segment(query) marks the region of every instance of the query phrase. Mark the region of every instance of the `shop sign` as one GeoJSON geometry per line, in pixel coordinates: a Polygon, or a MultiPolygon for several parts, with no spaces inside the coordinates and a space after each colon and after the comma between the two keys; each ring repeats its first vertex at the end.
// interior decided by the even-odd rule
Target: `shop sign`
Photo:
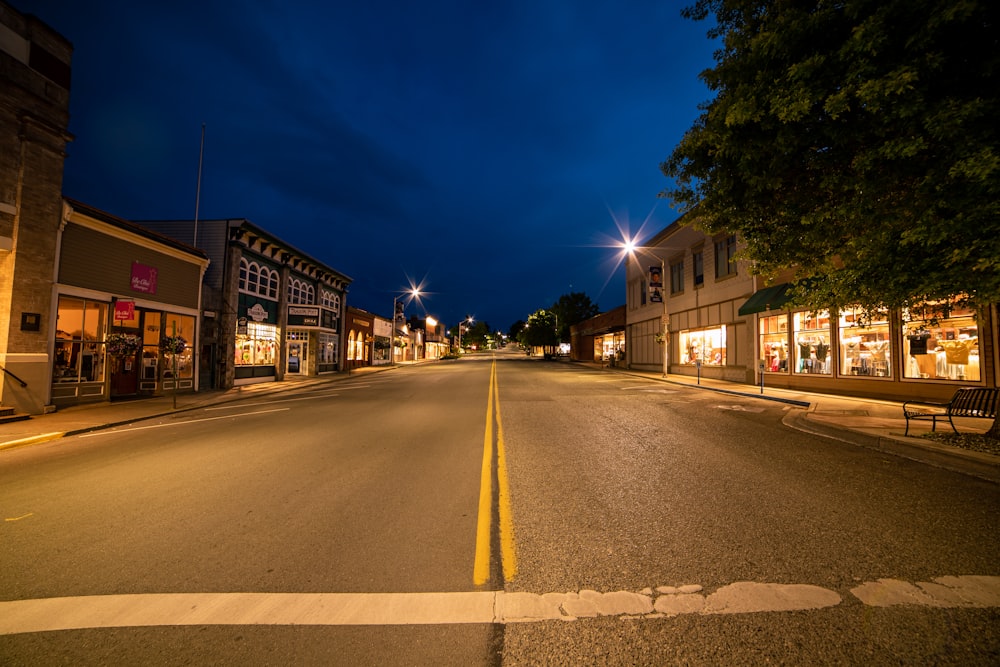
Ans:
{"type": "Polygon", "coordinates": [[[315,307],[289,306],[287,311],[288,315],[288,326],[319,326],[320,309],[315,307]]]}
{"type": "Polygon", "coordinates": [[[386,320],[380,318],[375,320],[374,325],[374,330],[373,332],[375,336],[379,336],[387,338],[391,337],[392,331],[391,323],[387,320],[386,320]]]}
{"type": "Polygon", "coordinates": [[[248,316],[256,322],[262,322],[268,319],[268,313],[260,303],[255,303],[252,307],[247,310],[248,316]]]}
{"type": "Polygon", "coordinates": [[[237,321],[237,329],[236,333],[239,335],[248,335],[248,320],[244,317],[240,317],[237,321]]]}
{"type": "Polygon", "coordinates": [[[133,320],[135,316],[134,307],[134,301],[128,300],[126,301],[120,300],[115,302],[114,307],[114,320],[121,321],[133,320]]]}
{"type": "Polygon", "coordinates": [[[157,290],[157,276],[158,272],[156,268],[134,261],[131,266],[131,277],[130,284],[133,291],[151,294],[155,294],[157,290]]]}

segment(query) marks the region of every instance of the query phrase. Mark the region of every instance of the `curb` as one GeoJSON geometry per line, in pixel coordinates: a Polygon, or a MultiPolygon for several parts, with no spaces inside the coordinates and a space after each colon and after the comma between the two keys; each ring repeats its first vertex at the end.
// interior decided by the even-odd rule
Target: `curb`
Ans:
{"type": "Polygon", "coordinates": [[[979,478],[1000,485],[1000,460],[996,457],[959,448],[940,445],[917,438],[884,436],[871,434],[861,431],[830,426],[813,421],[808,418],[808,411],[800,411],[790,412],[783,417],[782,423],[801,432],[828,438],[849,444],[866,448],[955,472],[979,478]]]}
{"type": "Polygon", "coordinates": [[[61,438],[73,434],[65,432],[53,432],[0,443],[0,450],[11,449],[23,446],[38,444],[61,438]]]}

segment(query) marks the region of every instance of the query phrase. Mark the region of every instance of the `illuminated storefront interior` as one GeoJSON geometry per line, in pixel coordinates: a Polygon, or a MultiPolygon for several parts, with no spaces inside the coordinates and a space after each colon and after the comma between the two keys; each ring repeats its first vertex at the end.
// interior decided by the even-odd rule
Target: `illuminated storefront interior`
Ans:
{"type": "Polygon", "coordinates": [[[678,333],[681,355],[680,364],[691,364],[700,363],[706,365],[716,365],[721,366],[726,364],[726,327],[723,325],[718,327],[699,330],[683,330],[678,333]]]}

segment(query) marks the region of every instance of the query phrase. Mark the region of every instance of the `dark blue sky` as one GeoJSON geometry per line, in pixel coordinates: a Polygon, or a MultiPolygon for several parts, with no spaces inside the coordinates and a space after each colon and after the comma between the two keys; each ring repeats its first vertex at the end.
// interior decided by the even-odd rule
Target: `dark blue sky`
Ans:
{"type": "Polygon", "coordinates": [[[635,233],[648,216],[647,234],[675,220],[678,214],[655,195],[668,184],[658,168],[711,96],[697,75],[713,64],[707,25],[679,17],[687,1],[539,0],[504,2],[299,2],[292,0],[169,2],[12,0],[20,11],[37,15],[74,44],[70,131],[75,135],[66,164],[64,193],[128,220],[194,217],[201,127],[206,126],[199,218],[244,217],[354,279],[347,302],[389,317],[393,297],[414,281],[429,293],[407,313],[425,311],[451,325],[468,313],[502,330],[569,292],[584,292],[605,311],[624,303],[624,276],[611,243],[620,236],[615,220],[635,233]]]}

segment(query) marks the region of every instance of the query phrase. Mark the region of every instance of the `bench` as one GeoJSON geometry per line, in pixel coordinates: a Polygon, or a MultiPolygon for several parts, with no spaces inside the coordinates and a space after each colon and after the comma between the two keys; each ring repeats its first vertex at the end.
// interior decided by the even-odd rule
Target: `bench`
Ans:
{"type": "Polygon", "coordinates": [[[951,425],[954,432],[959,433],[953,422],[953,417],[971,417],[989,419],[996,419],[998,399],[1000,395],[1000,388],[988,388],[967,387],[957,389],[951,400],[945,403],[910,401],[903,403],[903,410],[906,421],[906,430],[904,435],[908,435],[910,420],[930,420],[932,424],[932,433],[935,429],[937,420],[946,418],[951,425]]]}

